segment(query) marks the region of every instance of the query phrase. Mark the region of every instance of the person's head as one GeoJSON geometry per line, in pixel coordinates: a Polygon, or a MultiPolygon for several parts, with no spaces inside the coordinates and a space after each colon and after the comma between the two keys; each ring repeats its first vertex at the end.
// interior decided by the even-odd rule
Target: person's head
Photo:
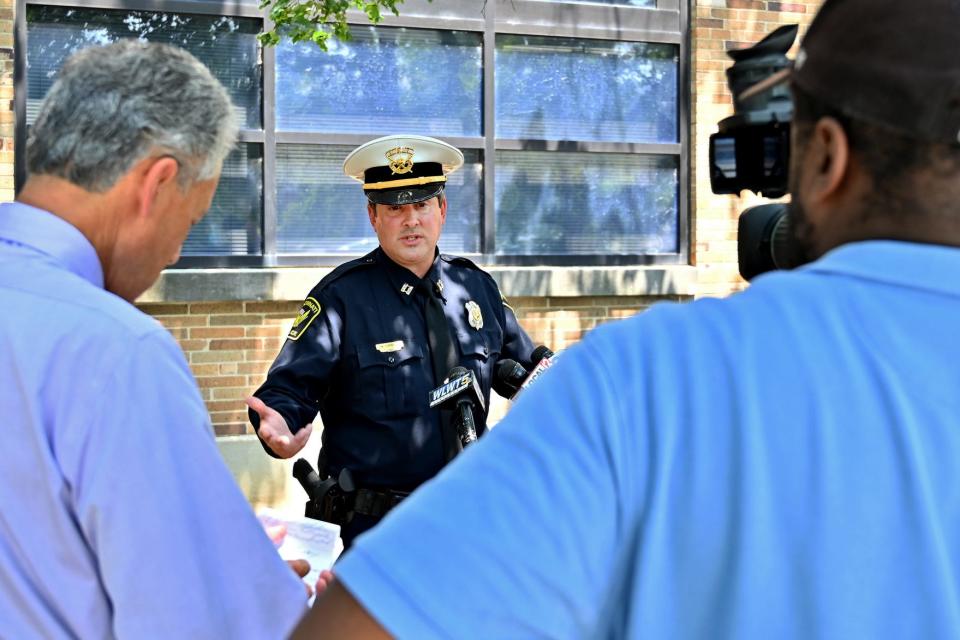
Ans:
{"type": "Polygon", "coordinates": [[[794,95],[790,188],[793,200],[790,219],[802,258],[810,260],[843,243],[865,239],[893,239],[960,244],[960,60],[956,40],[960,27],[960,4],[951,0],[928,0],[920,5],[894,0],[827,0],[810,26],[791,75],[794,95]]]}
{"type": "Polygon", "coordinates": [[[150,286],[164,267],[176,260],[190,227],[201,218],[210,206],[224,159],[236,142],[237,125],[229,94],[204,65],[187,52],[173,46],[126,40],[109,45],[82,50],[68,59],[43,102],[28,141],[26,154],[29,179],[22,192],[41,201],[52,199],[49,189],[71,190],[106,210],[92,220],[84,220],[85,231],[97,249],[104,267],[105,288],[131,301],[150,286]]]}
{"type": "Polygon", "coordinates": [[[373,140],[355,149],[344,161],[344,173],[361,182],[368,201],[368,216],[383,251],[396,263],[407,268],[421,277],[428,271],[434,260],[438,240],[446,218],[447,205],[444,191],[447,175],[461,167],[464,157],[459,150],[439,140],[422,136],[398,135],[373,140]]]}

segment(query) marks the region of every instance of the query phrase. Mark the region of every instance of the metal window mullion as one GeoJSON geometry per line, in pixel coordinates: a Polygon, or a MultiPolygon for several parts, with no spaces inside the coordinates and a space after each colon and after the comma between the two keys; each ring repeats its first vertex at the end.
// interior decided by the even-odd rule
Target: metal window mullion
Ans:
{"type": "Polygon", "coordinates": [[[496,254],[496,214],[495,189],[496,169],[495,156],[496,148],[495,125],[495,88],[496,2],[491,0],[485,4],[485,27],[483,35],[482,69],[483,95],[483,132],[484,136],[483,175],[483,200],[481,212],[481,237],[480,250],[482,254],[496,254]]]}
{"type": "Polygon", "coordinates": [[[606,39],[622,41],[677,42],[683,27],[679,8],[665,6],[654,9],[612,5],[540,2],[533,0],[511,0],[505,12],[501,15],[496,28],[499,33],[525,34],[586,39],[606,39]]]}
{"type": "Polygon", "coordinates": [[[683,149],[682,143],[652,143],[614,142],[579,140],[578,141],[533,139],[495,139],[495,148],[499,150],[524,151],[538,151],[592,153],[621,153],[659,155],[680,155],[683,149]]]}
{"type": "Polygon", "coordinates": [[[26,70],[27,40],[26,0],[15,0],[15,7],[13,61],[14,67],[14,110],[15,118],[14,141],[14,184],[15,192],[19,191],[26,179],[26,109],[28,85],[26,70]]]}
{"type": "Polygon", "coordinates": [[[264,134],[262,130],[258,129],[241,129],[238,133],[238,142],[245,143],[262,144],[264,141],[264,134]]]}
{"type": "Polygon", "coordinates": [[[134,11],[146,11],[164,13],[177,13],[237,17],[260,18],[264,13],[254,4],[246,4],[238,2],[220,2],[204,0],[42,0],[34,1],[30,0],[29,4],[33,4],[88,9],[100,9],[134,11]]]}
{"type": "MultiPolygon", "coordinates": [[[[276,142],[280,144],[327,145],[340,145],[356,147],[370,140],[381,136],[381,133],[335,133],[315,131],[280,130],[275,132],[276,142]]],[[[485,139],[479,136],[456,136],[438,135],[438,137],[459,148],[476,149],[484,149],[485,139]]]]}
{"type": "MultiPolygon", "coordinates": [[[[690,262],[693,250],[692,246],[693,240],[691,230],[692,171],[690,157],[690,127],[692,99],[691,31],[689,13],[689,1],[679,2],[682,37],[679,51],[678,114],[680,153],[678,184],[678,251],[682,263],[686,264],[690,262]]],[[[666,0],[659,0],[659,4],[666,0]]]]}
{"type": "MultiPolygon", "coordinates": [[[[277,166],[276,129],[276,46],[261,46],[263,88],[263,222],[263,262],[265,266],[275,266],[277,258],[277,230],[278,222],[277,199],[277,181],[276,170],[277,166]]],[[[273,29],[273,23],[264,15],[264,31],[273,29]]]]}

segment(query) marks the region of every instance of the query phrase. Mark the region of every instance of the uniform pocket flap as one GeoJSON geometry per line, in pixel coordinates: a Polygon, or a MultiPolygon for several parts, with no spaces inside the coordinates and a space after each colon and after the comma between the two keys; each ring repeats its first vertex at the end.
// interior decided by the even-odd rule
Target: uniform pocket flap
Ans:
{"type": "Polygon", "coordinates": [[[464,356],[476,356],[485,359],[492,354],[499,354],[502,340],[502,335],[500,332],[491,330],[479,330],[481,331],[463,332],[459,332],[457,336],[462,352],[464,356]]]}
{"type": "Polygon", "coordinates": [[[396,367],[411,359],[423,357],[423,351],[420,345],[412,344],[405,341],[399,349],[391,351],[379,351],[376,345],[371,345],[363,347],[357,346],[357,352],[358,362],[360,368],[375,366],[396,367]]]}

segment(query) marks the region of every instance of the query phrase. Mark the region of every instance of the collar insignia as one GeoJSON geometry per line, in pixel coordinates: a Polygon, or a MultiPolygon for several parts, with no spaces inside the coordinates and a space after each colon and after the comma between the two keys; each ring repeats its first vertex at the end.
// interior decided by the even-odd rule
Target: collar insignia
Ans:
{"type": "Polygon", "coordinates": [[[410,147],[396,147],[387,151],[385,155],[390,169],[393,174],[404,174],[409,173],[413,170],[414,164],[412,159],[414,155],[414,150],[410,147]]]}
{"type": "Polygon", "coordinates": [[[468,321],[471,327],[477,330],[481,329],[483,326],[483,318],[481,310],[478,304],[474,301],[470,300],[465,305],[468,316],[468,321]]]}
{"type": "Polygon", "coordinates": [[[411,284],[404,283],[401,287],[400,289],[402,293],[409,296],[414,290],[414,288],[411,284]]]}

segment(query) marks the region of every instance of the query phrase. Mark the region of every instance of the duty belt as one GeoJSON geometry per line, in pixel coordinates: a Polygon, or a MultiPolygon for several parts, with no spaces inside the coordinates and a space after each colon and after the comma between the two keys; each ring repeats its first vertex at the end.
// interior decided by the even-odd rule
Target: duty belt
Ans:
{"type": "Polygon", "coordinates": [[[396,491],[388,489],[378,490],[362,488],[358,488],[356,492],[353,510],[357,513],[363,515],[376,518],[382,517],[409,495],[409,492],[396,491]]]}

